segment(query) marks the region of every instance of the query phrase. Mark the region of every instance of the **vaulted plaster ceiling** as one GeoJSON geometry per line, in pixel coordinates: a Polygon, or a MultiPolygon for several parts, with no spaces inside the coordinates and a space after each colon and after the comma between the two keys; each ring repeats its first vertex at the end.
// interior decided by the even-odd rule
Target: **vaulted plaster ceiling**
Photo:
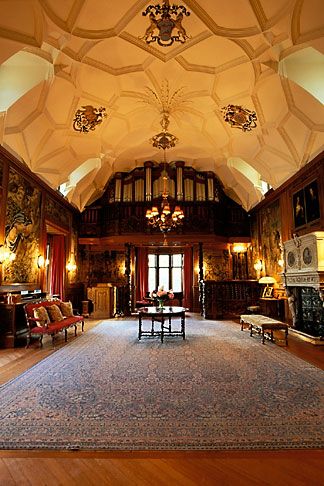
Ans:
{"type": "Polygon", "coordinates": [[[54,189],[64,183],[68,191],[68,199],[80,209],[100,195],[113,172],[130,170],[148,160],[161,161],[163,155],[149,143],[149,139],[161,130],[159,109],[140,99],[149,89],[158,93],[163,83],[167,82],[171,93],[181,89],[186,101],[177,111],[171,109],[169,131],[177,136],[180,142],[166,153],[168,161],[182,160],[196,169],[214,171],[228,193],[248,210],[262,198],[261,180],[276,188],[324,149],[324,84],[323,80],[324,28],[322,0],[237,0],[230,2],[222,0],[191,0],[175,2],[184,5],[192,14],[181,23],[190,37],[186,43],[163,47],[153,43],[148,46],[141,38],[149,24],[141,12],[151,3],[144,0],[1,0],[0,35],[0,143],[13,152],[54,189]],[[91,133],[78,133],[72,128],[75,111],[85,105],[104,106],[109,116],[91,133]],[[239,105],[257,112],[257,127],[248,133],[231,127],[223,119],[222,108],[229,104],[239,105]]]}

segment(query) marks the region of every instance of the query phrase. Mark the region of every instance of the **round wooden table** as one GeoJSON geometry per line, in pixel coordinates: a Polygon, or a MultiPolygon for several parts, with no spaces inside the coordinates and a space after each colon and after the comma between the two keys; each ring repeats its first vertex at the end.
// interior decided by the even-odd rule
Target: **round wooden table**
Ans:
{"type": "Polygon", "coordinates": [[[165,336],[182,336],[185,340],[185,308],[176,306],[167,306],[162,309],[155,307],[144,307],[138,309],[139,323],[138,339],[140,340],[142,336],[159,336],[162,343],[165,336]],[[143,318],[151,318],[151,330],[143,330],[142,324],[143,318]],[[180,329],[178,330],[172,329],[172,318],[180,318],[180,329]],[[155,322],[160,323],[159,330],[155,329],[155,322]]]}

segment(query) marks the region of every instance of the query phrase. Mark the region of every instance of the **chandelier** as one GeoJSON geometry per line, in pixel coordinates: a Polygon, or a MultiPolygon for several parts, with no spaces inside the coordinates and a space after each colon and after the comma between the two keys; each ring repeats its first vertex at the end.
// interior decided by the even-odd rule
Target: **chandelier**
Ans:
{"type": "Polygon", "coordinates": [[[91,130],[91,131],[95,130],[96,126],[102,123],[103,118],[107,117],[106,110],[107,109],[103,107],[95,108],[90,105],[80,107],[83,109],[78,109],[75,114],[75,117],[73,121],[73,129],[80,132],[87,133],[91,130]]]}
{"type": "Polygon", "coordinates": [[[171,46],[175,42],[185,43],[189,37],[186,33],[186,31],[182,25],[183,16],[189,16],[190,12],[186,10],[186,7],[173,4],[170,7],[169,0],[163,0],[163,4],[149,5],[142,13],[143,17],[149,15],[150,24],[147,28],[143,37],[139,37],[142,39],[148,44],[155,42],[164,47],[171,46]]]}
{"type": "Polygon", "coordinates": [[[230,104],[228,106],[221,108],[224,116],[224,120],[231,125],[232,128],[238,128],[245,132],[246,131],[250,131],[258,125],[256,123],[257,119],[256,112],[242,107],[242,106],[230,104]]]}
{"type": "Polygon", "coordinates": [[[163,172],[162,170],[163,187],[161,207],[160,211],[156,205],[146,211],[146,217],[149,225],[150,225],[154,228],[158,228],[164,235],[182,224],[184,216],[183,210],[177,204],[172,213],[168,199],[167,182],[169,178],[167,173],[166,150],[172,147],[174,147],[178,140],[175,136],[167,131],[169,123],[169,113],[164,112],[160,123],[162,127],[162,132],[161,132],[150,139],[150,143],[155,147],[163,149],[163,172]]]}

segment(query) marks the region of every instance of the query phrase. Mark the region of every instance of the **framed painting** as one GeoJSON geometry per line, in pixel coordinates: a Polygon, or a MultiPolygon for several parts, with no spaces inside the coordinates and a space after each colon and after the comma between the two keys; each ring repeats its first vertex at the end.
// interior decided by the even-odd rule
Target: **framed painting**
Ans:
{"type": "Polygon", "coordinates": [[[306,212],[306,220],[308,223],[320,218],[320,212],[319,197],[317,181],[315,180],[307,185],[304,189],[305,198],[306,212]]]}
{"type": "Polygon", "coordinates": [[[305,200],[305,196],[304,189],[302,189],[294,194],[293,195],[293,207],[294,227],[296,228],[302,226],[306,224],[306,217],[305,200]]]}
{"type": "Polygon", "coordinates": [[[266,288],[265,286],[262,296],[262,298],[272,298],[273,296],[273,291],[274,291],[273,287],[267,286],[266,288]]]}

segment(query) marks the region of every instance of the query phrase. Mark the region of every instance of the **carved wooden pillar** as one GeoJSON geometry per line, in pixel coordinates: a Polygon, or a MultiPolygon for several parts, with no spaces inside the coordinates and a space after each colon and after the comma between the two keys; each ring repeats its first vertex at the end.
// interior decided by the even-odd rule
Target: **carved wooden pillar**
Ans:
{"type": "Polygon", "coordinates": [[[204,294],[204,281],[203,260],[203,243],[199,242],[199,291],[200,309],[201,315],[204,315],[204,301],[205,303],[204,294]]]}
{"type": "Polygon", "coordinates": [[[4,132],[5,122],[7,112],[6,111],[2,111],[1,113],[0,111],[0,145],[4,144],[3,143],[4,132]]]}
{"type": "Polygon", "coordinates": [[[131,315],[132,305],[132,298],[131,300],[132,292],[132,285],[131,264],[131,246],[128,242],[125,245],[125,274],[127,282],[126,286],[125,295],[125,307],[124,311],[125,315],[131,315]]]}

